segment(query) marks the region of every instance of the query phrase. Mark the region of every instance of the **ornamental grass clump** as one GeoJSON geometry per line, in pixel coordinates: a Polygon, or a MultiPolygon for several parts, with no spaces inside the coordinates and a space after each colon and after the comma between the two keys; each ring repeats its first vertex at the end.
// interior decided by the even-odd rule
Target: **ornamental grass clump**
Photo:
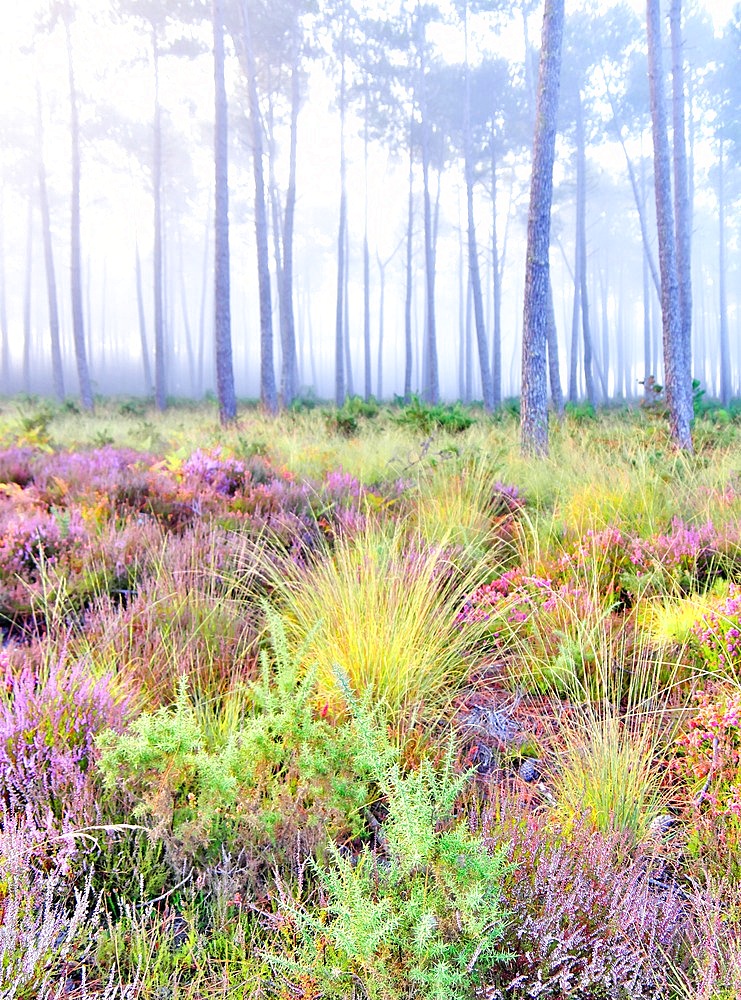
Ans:
{"type": "Polygon", "coordinates": [[[391,717],[399,718],[412,706],[422,705],[433,712],[449,701],[466,676],[470,663],[465,654],[475,647],[476,627],[465,633],[458,627],[457,616],[466,596],[485,571],[483,563],[461,569],[458,552],[444,544],[444,538],[434,545],[426,542],[403,522],[385,524],[372,520],[352,538],[343,537],[305,569],[287,565],[283,573],[275,573],[274,596],[285,622],[287,638],[294,649],[305,644],[306,661],[316,665],[315,683],[318,703],[332,714],[343,708],[344,698],[336,683],[337,665],[347,674],[351,690],[374,697],[391,717]]]}

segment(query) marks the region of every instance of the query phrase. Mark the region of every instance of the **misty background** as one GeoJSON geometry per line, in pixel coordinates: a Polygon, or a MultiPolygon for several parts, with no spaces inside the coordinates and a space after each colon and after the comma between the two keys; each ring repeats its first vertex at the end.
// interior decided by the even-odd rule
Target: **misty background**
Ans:
{"type": "MultiPolygon", "coordinates": [[[[501,399],[519,394],[525,239],[542,9],[540,3],[446,0],[437,4],[350,0],[224,0],[229,172],[231,331],[237,395],[261,396],[261,346],[256,207],[261,196],[266,221],[275,377],[283,403],[297,396],[336,397],[338,342],[342,344],[343,392],[389,398],[428,391],[424,340],[433,308],[442,398],[482,398],[469,251],[467,183],[469,179],[486,342],[501,399]],[[285,224],[290,197],[292,119],[295,125],[295,223],[285,224]],[[294,348],[297,371],[288,379],[284,358],[294,348]],[[256,180],[255,155],[263,169],[262,197],[256,180]],[[344,148],[346,228],[341,211],[344,148]],[[429,253],[432,257],[435,290],[428,292],[429,253]],[[429,211],[429,246],[425,237],[425,200],[429,211]]],[[[191,0],[87,0],[20,4],[4,0],[0,52],[0,383],[2,392],[79,395],[73,318],[73,190],[75,114],[79,115],[80,281],[84,343],[92,387],[95,393],[153,395],[158,332],[163,396],[200,398],[214,390],[214,40],[212,4],[191,0]],[[55,379],[53,326],[56,309],[59,346],[55,379]],[[159,270],[162,294],[159,318],[155,292],[159,270]]],[[[563,392],[573,401],[592,394],[595,402],[636,398],[649,375],[662,382],[660,307],[653,275],[657,257],[644,11],[641,4],[584,3],[567,8],[553,204],[551,277],[563,392]]],[[[740,225],[741,181],[741,6],[709,1],[686,3],[683,30],[692,235],[693,373],[710,396],[741,397],[740,225]]],[[[668,33],[665,66],[671,87],[668,33]]]]}

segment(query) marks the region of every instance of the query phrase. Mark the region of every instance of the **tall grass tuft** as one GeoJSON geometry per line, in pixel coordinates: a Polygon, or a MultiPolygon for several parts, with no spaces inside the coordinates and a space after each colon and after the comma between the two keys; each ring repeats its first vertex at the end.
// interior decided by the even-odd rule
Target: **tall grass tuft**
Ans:
{"type": "Polygon", "coordinates": [[[306,569],[286,566],[284,575],[276,573],[274,598],[284,617],[287,637],[294,648],[304,646],[306,663],[315,665],[318,696],[326,711],[341,709],[345,701],[336,684],[336,667],[340,667],[348,677],[351,689],[358,694],[370,693],[397,720],[416,704],[439,710],[465,679],[469,664],[466,657],[475,636],[460,629],[456,619],[465,599],[487,570],[481,559],[462,569],[460,555],[444,535],[432,545],[404,522],[387,525],[371,522],[352,539],[340,538],[335,546],[306,569]]]}

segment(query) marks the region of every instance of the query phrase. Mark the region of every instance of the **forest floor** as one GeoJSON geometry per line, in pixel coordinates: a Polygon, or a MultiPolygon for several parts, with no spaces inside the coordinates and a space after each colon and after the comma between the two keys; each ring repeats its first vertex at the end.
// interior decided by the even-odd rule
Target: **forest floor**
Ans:
{"type": "Polygon", "coordinates": [[[94,415],[30,399],[0,402],[0,996],[4,1000],[59,997],[164,999],[485,998],[728,1000],[741,996],[741,422],[735,413],[709,407],[694,421],[695,455],[673,452],[659,407],[599,413],[580,406],[551,424],[551,455],[543,460],[521,458],[514,407],[494,416],[458,405],[381,407],[351,399],[342,410],[304,406],[272,418],[243,406],[233,427],[222,429],[213,404],[177,404],[161,415],[138,400],[101,401],[94,415]]]}

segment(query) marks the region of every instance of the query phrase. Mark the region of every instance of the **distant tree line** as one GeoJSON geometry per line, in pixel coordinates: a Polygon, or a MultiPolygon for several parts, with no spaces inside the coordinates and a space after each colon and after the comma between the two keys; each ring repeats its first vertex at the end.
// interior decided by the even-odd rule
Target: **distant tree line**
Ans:
{"type": "Polygon", "coordinates": [[[78,83],[84,53],[77,35],[86,10],[73,0],[39,4],[26,57],[30,62],[56,45],[65,55],[69,132],[68,201],[48,176],[49,79],[39,71],[33,114],[4,122],[3,201],[25,189],[28,201],[21,376],[13,369],[6,274],[9,258],[7,233],[0,232],[0,373],[4,390],[28,388],[40,334],[32,329],[34,234],[41,233],[48,324],[44,349],[57,399],[67,395],[71,347],[81,405],[94,408],[92,369],[105,367],[106,335],[95,327],[86,280],[83,211],[87,159],[96,145],[113,144],[139,173],[151,197],[151,231],[138,233],[132,265],[142,390],[165,409],[176,357],[184,357],[192,394],[203,394],[211,364],[223,422],[236,415],[234,352],[248,336],[259,348],[259,396],[272,413],[317,383],[317,368],[331,365],[336,404],[353,394],[383,396],[391,357],[402,357],[401,396],[437,402],[441,393],[441,358],[455,359],[458,395],[496,410],[518,371],[514,356],[503,358],[503,316],[517,294],[522,330],[508,331],[508,344],[521,335],[522,447],[540,454],[547,450],[548,412],[585,398],[589,404],[631,396],[637,366],[623,270],[633,258],[641,272],[643,380],[663,379],[673,442],[691,449],[692,379],[710,372],[724,406],[740,393],[741,358],[730,333],[741,306],[728,292],[728,273],[738,275],[739,162],[741,147],[741,5],[719,35],[694,3],[647,0],[644,22],[621,2],[604,11],[592,3],[565,15],[563,0],[545,0],[539,53],[530,38],[541,10],[532,0],[407,0],[375,4],[344,0],[106,0],[94,16],[134,44],[150,70],[150,120],[124,116],[78,83]],[[336,132],[336,187],[332,331],[312,329],[311,228],[327,237],[327,219],[309,220],[311,192],[302,168],[315,151],[307,116],[319,82],[332,81],[336,132]],[[212,62],[213,118],[180,137],[162,95],[163,71],[212,62]],[[381,150],[392,159],[395,178],[406,176],[404,219],[388,218],[386,243],[379,241],[368,188],[381,150]],[[235,214],[253,225],[251,300],[256,332],[235,329],[233,263],[235,214]],[[450,178],[458,185],[458,288],[439,287],[441,245],[452,216],[450,178]],[[205,200],[199,286],[188,286],[183,230],[205,200]],[[716,259],[710,264],[692,245],[698,215],[714,216],[716,259]],[[399,353],[390,341],[386,314],[391,273],[400,324],[399,353]],[[456,295],[458,330],[440,319],[440,303],[456,295]],[[213,169],[208,180],[192,166],[192,157],[208,150],[213,169]],[[301,266],[297,269],[297,215],[305,210],[301,266]],[[601,203],[607,196],[620,207],[620,225],[601,203]],[[604,169],[605,150],[618,161],[616,170],[604,169]],[[28,151],[36,165],[32,183],[27,180],[28,151]],[[177,141],[178,162],[167,151],[177,141]]]}

